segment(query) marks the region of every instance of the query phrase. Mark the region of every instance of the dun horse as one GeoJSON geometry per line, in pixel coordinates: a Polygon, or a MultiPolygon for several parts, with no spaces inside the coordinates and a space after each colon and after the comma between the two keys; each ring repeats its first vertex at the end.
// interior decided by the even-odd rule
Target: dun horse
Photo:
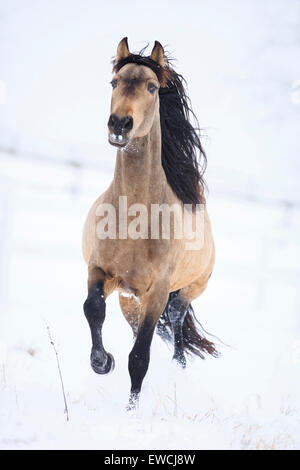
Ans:
{"type": "Polygon", "coordinates": [[[206,211],[203,174],[206,162],[205,154],[201,145],[197,127],[193,127],[189,119],[193,116],[185,90],[183,77],[174,71],[160,43],[156,41],[150,56],[144,56],[144,50],[137,54],[130,54],[126,37],[119,44],[113,67],[111,113],[108,123],[108,138],[110,143],[118,148],[114,177],[108,189],[98,198],[91,208],[85,224],[83,236],[83,253],[88,266],[88,296],[84,304],[84,312],[89,324],[92,338],[91,365],[96,374],[106,374],[114,368],[114,357],[104,349],[102,338],[102,328],[106,312],[106,299],[115,290],[119,291],[120,307],[134,334],[134,346],[129,355],[129,371],[131,382],[129,408],[136,407],[144,378],[149,364],[151,343],[155,329],[164,340],[174,342],[174,359],[184,368],[186,364],[185,353],[199,355],[202,359],[205,353],[214,356],[218,354],[213,343],[206,339],[194,315],[191,302],[204,291],[213,269],[215,254],[210,222],[206,211]],[[130,237],[124,235],[124,221],[121,216],[120,196],[126,196],[128,205],[143,205],[148,211],[145,228],[150,230],[151,209],[156,205],[167,207],[179,206],[181,210],[172,212],[171,229],[178,222],[186,204],[190,209],[187,216],[194,225],[198,207],[202,206],[203,222],[200,232],[195,235],[203,240],[199,249],[187,249],[185,236],[175,238],[173,231],[169,238],[162,235],[163,221],[159,218],[159,237],[146,236],[142,229],[139,237],[130,237]],[[115,211],[117,234],[122,228],[122,236],[107,237],[99,236],[97,225],[104,217],[99,207],[113,206],[115,211]]]}

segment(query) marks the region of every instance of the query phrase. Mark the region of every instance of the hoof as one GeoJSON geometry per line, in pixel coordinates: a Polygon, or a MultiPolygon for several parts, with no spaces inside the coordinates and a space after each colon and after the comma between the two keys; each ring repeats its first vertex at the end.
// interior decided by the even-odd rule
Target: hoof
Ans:
{"type": "Polygon", "coordinates": [[[91,356],[91,366],[94,372],[98,374],[108,374],[108,373],[113,371],[115,366],[115,362],[113,356],[109,353],[107,353],[107,357],[105,362],[101,361],[98,355],[98,357],[97,358],[97,354],[92,353],[91,356]]]}
{"type": "Polygon", "coordinates": [[[184,354],[180,354],[182,355],[178,355],[174,356],[176,355],[173,356],[173,360],[176,361],[177,364],[183,369],[185,369],[187,364],[186,362],[186,358],[185,358],[184,354]]]}

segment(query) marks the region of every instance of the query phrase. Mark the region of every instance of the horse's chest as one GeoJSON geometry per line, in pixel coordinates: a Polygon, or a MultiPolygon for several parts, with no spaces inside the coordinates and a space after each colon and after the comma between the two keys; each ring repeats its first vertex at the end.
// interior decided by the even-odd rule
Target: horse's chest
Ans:
{"type": "Polygon", "coordinates": [[[153,273],[166,268],[168,264],[168,241],[163,240],[101,240],[98,246],[98,264],[110,278],[119,278],[130,285],[135,284],[139,281],[150,279],[153,273]]]}

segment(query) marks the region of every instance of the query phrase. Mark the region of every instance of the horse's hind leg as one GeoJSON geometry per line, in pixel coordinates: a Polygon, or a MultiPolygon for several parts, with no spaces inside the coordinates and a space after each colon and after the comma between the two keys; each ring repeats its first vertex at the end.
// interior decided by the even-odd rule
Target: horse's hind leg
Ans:
{"type": "Polygon", "coordinates": [[[171,327],[173,333],[174,349],[173,359],[177,361],[179,365],[181,365],[184,369],[186,366],[186,361],[184,353],[183,336],[183,325],[185,317],[187,312],[188,306],[188,302],[183,299],[180,295],[180,291],[177,291],[170,294],[169,301],[166,310],[170,321],[171,327]]]}
{"type": "Polygon", "coordinates": [[[113,356],[105,351],[102,341],[102,328],[105,318],[106,305],[103,287],[104,281],[101,270],[97,268],[89,271],[89,279],[88,296],[84,304],[84,312],[89,324],[92,338],[91,362],[91,366],[94,371],[99,374],[105,374],[114,368],[114,361],[113,356]]]}

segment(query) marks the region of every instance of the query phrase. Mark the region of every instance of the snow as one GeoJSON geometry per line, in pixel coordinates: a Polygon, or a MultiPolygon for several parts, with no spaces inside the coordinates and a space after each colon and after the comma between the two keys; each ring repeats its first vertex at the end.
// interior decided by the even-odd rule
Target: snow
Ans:
{"type": "Polygon", "coordinates": [[[297,82],[300,77],[299,52],[299,2],[269,1],[192,2],[191,7],[183,10],[181,2],[173,2],[172,10],[159,2],[161,14],[152,19],[156,2],[139,6],[140,19],[131,19],[122,2],[109,6],[90,0],[88,9],[78,1],[44,2],[43,8],[36,2],[2,1],[0,19],[5,36],[0,45],[1,70],[0,79],[6,91],[0,115],[0,449],[300,449],[300,365],[299,279],[300,240],[298,171],[299,165],[299,106],[297,82]],[[81,253],[81,235],[83,223],[91,203],[107,187],[113,174],[115,151],[107,142],[107,124],[110,95],[110,60],[118,41],[127,34],[134,49],[139,49],[147,39],[168,43],[177,59],[176,67],[187,79],[194,108],[208,138],[203,139],[208,155],[208,208],[212,221],[217,251],[216,267],[205,293],[192,304],[204,328],[221,339],[219,359],[192,359],[184,371],[171,361],[172,351],[156,335],[152,346],[150,367],[144,383],[139,411],[126,412],[130,383],[127,367],[128,355],[132,347],[132,332],[121,313],[116,292],[108,300],[103,334],[105,347],[114,355],[116,368],[109,376],[96,375],[89,366],[90,333],[82,308],[86,295],[86,268],[81,253]],[[70,415],[67,423],[55,355],[49,340],[47,324],[58,350],[70,415]],[[112,13],[117,6],[120,12],[120,21],[112,13]],[[112,31],[111,22],[102,19],[113,17],[116,23],[112,31]],[[123,29],[128,19],[128,33],[123,29]]]}

